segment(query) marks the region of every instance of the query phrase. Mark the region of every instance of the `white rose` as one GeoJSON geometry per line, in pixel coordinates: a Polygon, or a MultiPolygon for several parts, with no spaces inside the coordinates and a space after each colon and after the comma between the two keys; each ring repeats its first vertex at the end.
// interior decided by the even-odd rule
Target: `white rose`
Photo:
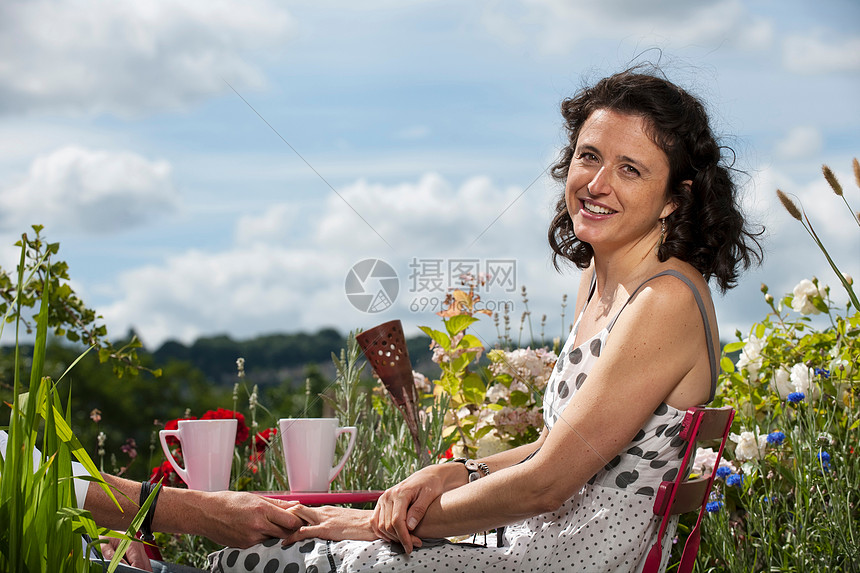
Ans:
{"type": "Polygon", "coordinates": [[[814,305],[811,299],[816,296],[823,297],[823,291],[817,287],[809,279],[803,279],[794,287],[793,292],[792,309],[804,315],[815,314],[820,314],[820,312],[814,305]]]}
{"type": "Polygon", "coordinates": [[[707,469],[713,468],[717,457],[717,452],[710,448],[697,448],[695,458],[691,469],[694,474],[702,474],[707,469]]]}
{"type": "Polygon", "coordinates": [[[764,452],[767,442],[767,436],[760,436],[757,438],[753,432],[745,431],[739,435],[735,434],[730,434],[730,439],[736,443],[735,454],[736,459],[742,461],[756,459],[760,459],[764,452]]]}
{"type": "Polygon", "coordinates": [[[795,391],[804,393],[807,398],[812,399],[816,397],[818,393],[813,384],[813,379],[814,375],[813,370],[802,363],[798,363],[792,367],[790,375],[791,382],[795,391]]]}
{"type": "Polygon", "coordinates": [[[780,366],[773,374],[773,383],[780,398],[785,399],[788,395],[794,391],[794,387],[790,380],[791,373],[784,367],[780,366]]]}
{"type": "Polygon", "coordinates": [[[757,378],[763,360],[761,353],[765,345],[765,340],[752,335],[745,340],[745,344],[738,360],[737,367],[741,369],[745,368],[748,372],[750,380],[753,381],[757,378]]]}
{"type": "MultiPolygon", "coordinates": [[[[692,473],[700,475],[715,469],[713,464],[716,460],[717,452],[711,448],[697,448],[695,458],[691,469],[692,473]]],[[[723,457],[720,458],[719,467],[729,467],[734,469],[730,462],[723,457]]]]}

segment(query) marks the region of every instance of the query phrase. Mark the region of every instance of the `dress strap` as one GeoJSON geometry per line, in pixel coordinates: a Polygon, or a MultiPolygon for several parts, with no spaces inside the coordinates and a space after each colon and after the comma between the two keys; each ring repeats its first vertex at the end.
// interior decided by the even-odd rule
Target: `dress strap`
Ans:
{"type": "Polygon", "coordinates": [[[687,285],[693,293],[703,321],[709,360],[711,376],[711,388],[708,403],[714,399],[718,375],[717,364],[713,343],[713,339],[707,313],[700,293],[691,280],[676,270],[665,270],[645,280],[631,295],[607,327],[609,333],[622,312],[634,297],[648,282],[661,276],[670,275],[679,279],[687,285]]]}
{"type": "Polygon", "coordinates": [[[578,326],[581,319],[586,309],[596,290],[596,271],[592,275],[590,286],[586,301],[581,310],[574,324],[572,331],[574,336],[578,330],[578,326]]]}

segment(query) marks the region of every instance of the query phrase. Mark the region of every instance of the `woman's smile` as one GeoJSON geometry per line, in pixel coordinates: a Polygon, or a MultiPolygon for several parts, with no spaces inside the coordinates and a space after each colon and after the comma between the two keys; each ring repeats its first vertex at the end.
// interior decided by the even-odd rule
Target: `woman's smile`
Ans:
{"type": "Polygon", "coordinates": [[[603,206],[591,201],[583,200],[582,202],[583,208],[586,212],[595,215],[610,215],[617,212],[607,207],[603,206]]]}

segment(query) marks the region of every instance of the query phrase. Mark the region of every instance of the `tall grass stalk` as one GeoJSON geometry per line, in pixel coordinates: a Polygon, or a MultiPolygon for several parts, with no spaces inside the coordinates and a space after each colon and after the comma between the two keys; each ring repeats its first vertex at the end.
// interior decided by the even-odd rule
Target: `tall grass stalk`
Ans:
{"type": "Polygon", "coordinates": [[[97,526],[89,512],[77,508],[71,464],[73,455],[91,475],[84,478],[98,483],[116,503],[115,498],[69,426],[70,409],[62,410],[55,383],[43,373],[47,343],[50,291],[50,280],[46,279],[42,289],[27,393],[24,388],[20,338],[22,293],[33,276],[24,277],[27,240],[24,236],[17,280],[17,290],[14,303],[16,320],[13,401],[9,415],[7,451],[5,457],[0,456],[0,524],[0,571],[54,572],[59,571],[102,571],[102,566],[88,560],[81,534],[86,533],[96,540],[100,534],[123,539],[108,569],[114,571],[138,527],[153,496],[152,495],[124,535],[97,526]]]}

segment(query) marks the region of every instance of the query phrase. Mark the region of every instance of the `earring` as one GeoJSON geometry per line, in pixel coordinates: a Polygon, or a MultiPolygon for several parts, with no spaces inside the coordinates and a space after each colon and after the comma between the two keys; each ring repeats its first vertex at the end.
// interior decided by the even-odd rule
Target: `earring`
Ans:
{"type": "Polygon", "coordinates": [[[661,219],[660,218],[661,226],[661,232],[660,241],[658,247],[663,245],[664,243],[666,228],[665,218],[661,219]]]}

